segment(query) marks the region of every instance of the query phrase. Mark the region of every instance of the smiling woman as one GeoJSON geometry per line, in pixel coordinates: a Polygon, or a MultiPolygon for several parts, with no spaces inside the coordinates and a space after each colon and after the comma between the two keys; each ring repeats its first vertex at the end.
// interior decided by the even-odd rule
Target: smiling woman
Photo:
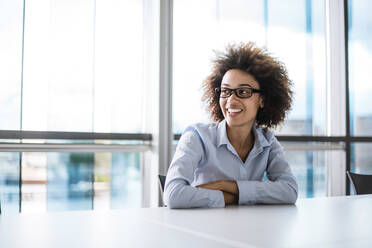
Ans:
{"type": "Polygon", "coordinates": [[[292,101],[291,81],[289,80],[284,66],[273,58],[265,51],[258,48],[252,43],[229,46],[225,54],[221,54],[214,62],[214,67],[211,75],[205,79],[203,100],[206,104],[214,124],[196,124],[188,127],[179,141],[175,155],[168,171],[165,187],[164,198],[166,204],[171,208],[208,207],[223,207],[229,204],[292,204],[296,202],[298,189],[297,183],[283,155],[283,149],[269,128],[274,127],[284,120],[292,101]],[[269,180],[264,180],[265,172],[269,180]]]}

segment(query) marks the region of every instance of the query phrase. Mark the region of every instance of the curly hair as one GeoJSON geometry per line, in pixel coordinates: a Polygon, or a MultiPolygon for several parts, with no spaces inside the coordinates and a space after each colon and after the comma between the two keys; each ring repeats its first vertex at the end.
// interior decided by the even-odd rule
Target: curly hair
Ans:
{"type": "Polygon", "coordinates": [[[209,112],[212,121],[218,122],[222,121],[224,117],[219,104],[219,95],[215,92],[215,88],[220,87],[223,77],[228,70],[232,69],[238,69],[246,72],[250,74],[256,79],[260,86],[261,96],[263,97],[264,107],[259,109],[256,118],[256,125],[265,129],[275,127],[283,121],[287,113],[291,107],[293,93],[291,89],[292,85],[292,81],[288,78],[287,71],[283,64],[275,58],[269,55],[267,51],[263,49],[257,48],[253,42],[241,43],[237,45],[228,45],[225,53],[217,53],[217,57],[213,62],[213,67],[212,72],[204,81],[202,85],[203,94],[202,100],[206,106],[207,112],[209,112]]]}

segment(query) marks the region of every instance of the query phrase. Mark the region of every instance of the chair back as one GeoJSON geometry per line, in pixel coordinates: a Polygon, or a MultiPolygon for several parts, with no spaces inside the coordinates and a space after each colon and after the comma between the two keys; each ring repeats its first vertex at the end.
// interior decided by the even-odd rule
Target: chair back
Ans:
{"type": "Polygon", "coordinates": [[[372,194],[372,175],[360,174],[354,173],[347,171],[347,175],[352,184],[354,190],[357,195],[366,194],[372,194]]]}
{"type": "Polygon", "coordinates": [[[160,202],[159,200],[160,206],[161,206],[165,207],[166,205],[164,204],[163,195],[165,186],[166,176],[164,175],[160,175],[159,173],[158,177],[159,181],[158,179],[160,191],[160,202]]]}
{"type": "Polygon", "coordinates": [[[160,175],[160,174],[158,175],[159,181],[159,185],[161,189],[162,192],[164,192],[165,183],[166,177],[165,175],[160,175]]]}

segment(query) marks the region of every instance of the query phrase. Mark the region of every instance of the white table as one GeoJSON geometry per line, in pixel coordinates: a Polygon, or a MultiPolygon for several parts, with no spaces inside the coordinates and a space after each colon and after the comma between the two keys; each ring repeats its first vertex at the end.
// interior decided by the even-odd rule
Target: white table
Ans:
{"type": "Polygon", "coordinates": [[[294,206],[287,205],[271,206],[267,205],[253,206],[239,206],[222,209],[200,209],[172,210],[165,208],[148,208],[103,212],[88,211],[35,214],[0,215],[0,248],[36,247],[40,248],[63,247],[173,247],[177,248],[182,247],[289,247],[372,247],[372,195],[363,195],[299,200],[294,206]]]}

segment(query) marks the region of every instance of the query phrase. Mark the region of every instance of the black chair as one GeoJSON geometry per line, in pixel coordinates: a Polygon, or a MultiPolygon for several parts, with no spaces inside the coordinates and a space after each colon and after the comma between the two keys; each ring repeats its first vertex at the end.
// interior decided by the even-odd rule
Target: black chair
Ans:
{"type": "Polygon", "coordinates": [[[160,175],[160,174],[158,175],[159,181],[159,185],[161,189],[162,192],[164,192],[165,183],[166,177],[165,175],[160,175]]]}
{"type": "Polygon", "coordinates": [[[165,184],[166,176],[164,175],[160,175],[159,173],[158,177],[159,181],[158,179],[160,190],[160,197],[161,195],[160,204],[161,206],[165,206],[163,199],[163,195],[165,184]]]}
{"type": "Polygon", "coordinates": [[[372,194],[372,175],[358,174],[347,171],[347,175],[349,179],[352,184],[354,190],[357,195],[366,194],[372,194]]]}

